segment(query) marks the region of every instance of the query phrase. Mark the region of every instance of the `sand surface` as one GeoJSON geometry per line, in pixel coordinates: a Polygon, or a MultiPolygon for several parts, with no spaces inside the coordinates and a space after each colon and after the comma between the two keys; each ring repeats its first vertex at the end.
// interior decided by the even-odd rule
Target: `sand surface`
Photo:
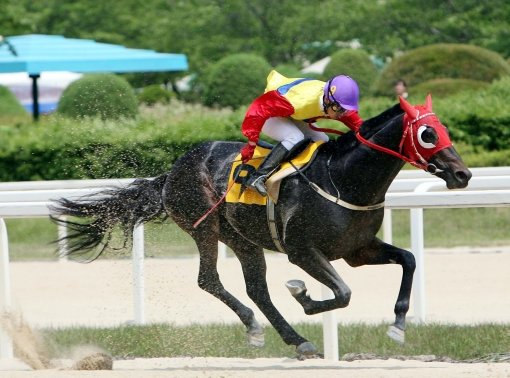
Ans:
{"type": "Polygon", "coordinates": [[[440,362],[428,362],[391,360],[378,360],[343,362],[333,362],[325,360],[314,360],[300,361],[288,359],[265,358],[253,359],[215,358],[158,358],[156,359],[139,359],[115,362],[112,371],[81,371],[59,370],[23,371],[0,371],[0,376],[7,378],[63,378],[67,377],[132,378],[157,378],[164,377],[187,378],[224,378],[228,377],[251,378],[267,377],[290,378],[336,378],[340,377],[359,378],[454,378],[510,378],[510,364],[506,363],[492,364],[456,364],[440,362]]]}
{"type": "MultiPolygon", "coordinates": [[[[11,286],[13,309],[21,312],[28,323],[34,327],[82,325],[111,326],[134,320],[132,267],[131,260],[100,260],[89,264],[66,262],[11,262],[11,286]]],[[[486,249],[427,250],[425,257],[425,292],[426,320],[432,322],[467,324],[483,322],[510,322],[510,248],[486,249]]],[[[237,316],[221,302],[199,288],[197,282],[199,263],[198,258],[177,259],[146,259],[144,271],[145,281],[145,317],[147,322],[172,322],[179,325],[192,323],[239,322],[237,316]]],[[[335,311],[338,321],[343,323],[362,322],[391,322],[401,278],[401,267],[396,265],[372,266],[352,268],[342,261],[335,261],[334,266],[353,292],[348,308],[335,311]]],[[[273,302],[289,322],[322,322],[322,314],[307,316],[285,287],[285,282],[290,279],[302,279],[306,283],[312,298],[321,299],[321,286],[299,268],[288,262],[285,256],[267,255],[267,279],[273,302]]],[[[229,257],[219,261],[218,268],[224,287],[254,310],[259,321],[268,324],[266,319],[247,296],[239,262],[236,258],[229,257]]],[[[408,316],[412,319],[414,312],[413,298],[408,316]]]]}
{"type": "MultiPolygon", "coordinates": [[[[34,329],[51,326],[58,327],[74,325],[107,326],[122,324],[134,320],[132,273],[131,260],[112,261],[102,260],[86,265],[68,262],[16,262],[10,264],[12,303],[13,310],[22,314],[26,322],[34,329]]],[[[28,367],[17,361],[0,361],[0,377],[237,377],[337,377],[343,375],[351,377],[510,377],[510,364],[457,364],[434,362],[383,360],[340,362],[321,360],[298,361],[286,359],[164,358],[115,361],[113,371],[103,373],[48,370],[34,372],[22,371],[28,367]]],[[[490,322],[510,323],[510,272],[510,248],[473,249],[427,250],[425,255],[426,309],[426,320],[432,322],[470,324],[490,322]]],[[[177,259],[147,259],[144,267],[145,283],[145,318],[147,322],[171,322],[175,324],[237,322],[237,317],[221,302],[199,289],[196,283],[198,271],[198,258],[177,259]]],[[[352,290],[351,304],[346,308],[334,312],[339,323],[365,322],[372,323],[391,322],[401,275],[400,266],[384,266],[352,268],[341,261],[333,263],[339,273],[352,290]]],[[[299,304],[290,296],[284,285],[288,279],[301,279],[305,281],[312,296],[318,300],[321,296],[321,287],[305,273],[287,261],[285,256],[267,255],[268,281],[273,302],[290,323],[301,322],[322,322],[322,315],[306,316],[299,304]]],[[[260,322],[267,325],[265,318],[246,295],[239,262],[233,257],[219,260],[218,268],[225,287],[254,310],[260,322]]],[[[412,301],[409,317],[412,322],[414,309],[412,301]]]]}

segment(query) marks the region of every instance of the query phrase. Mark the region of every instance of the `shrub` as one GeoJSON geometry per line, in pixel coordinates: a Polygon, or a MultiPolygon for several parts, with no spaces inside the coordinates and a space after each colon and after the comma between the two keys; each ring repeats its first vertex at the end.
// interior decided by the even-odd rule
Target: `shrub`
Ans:
{"type": "Polygon", "coordinates": [[[323,75],[325,80],[337,75],[342,74],[348,75],[357,81],[360,89],[361,95],[371,94],[372,86],[377,77],[378,73],[376,67],[371,60],[367,52],[360,49],[344,49],[334,53],[331,57],[330,61],[326,67],[323,75]]]}
{"type": "Polygon", "coordinates": [[[429,80],[441,78],[466,79],[489,82],[510,74],[510,65],[497,53],[477,46],[461,44],[435,44],[418,48],[407,52],[393,60],[382,72],[376,88],[376,93],[382,95],[393,95],[394,80],[401,78],[405,80],[409,86],[414,86],[429,80]]]}
{"type": "Polygon", "coordinates": [[[479,149],[484,149],[489,151],[509,149],[510,143],[510,108],[508,104],[510,100],[510,75],[491,84],[487,89],[477,92],[475,97],[472,92],[464,92],[446,98],[439,102],[435,110],[441,117],[445,124],[450,127],[452,138],[457,141],[462,141],[479,149]]]}
{"type": "Polygon", "coordinates": [[[239,106],[249,104],[254,99],[263,93],[266,83],[266,79],[271,67],[265,59],[259,56],[251,54],[236,54],[225,57],[217,62],[209,69],[204,83],[205,91],[203,98],[204,104],[210,106],[215,105],[237,109],[239,106]]]}
{"type": "Polygon", "coordinates": [[[475,167],[510,166],[510,160],[509,158],[510,154],[510,149],[505,150],[495,151],[477,151],[475,155],[468,155],[463,158],[469,166],[475,167]]]}
{"type": "Polygon", "coordinates": [[[298,67],[298,66],[291,64],[280,64],[273,68],[278,72],[287,77],[291,78],[295,78],[310,77],[310,75],[308,74],[303,74],[298,67]]]}
{"type": "Polygon", "coordinates": [[[437,98],[450,96],[462,92],[469,91],[476,92],[487,88],[490,84],[486,82],[468,79],[456,79],[442,78],[440,79],[435,79],[424,82],[412,87],[409,92],[414,96],[419,96],[419,98],[424,98],[429,93],[430,93],[437,98]]]}
{"type": "Polygon", "coordinates": [[[276,71],[289,78],[305,78],[303,77],[310,78],[319,80],[323,79],[321,74],[313,73],[303,73],[296,65],[292,64],[281,64],[274,67],[276,71]]]}
{"type": "Polygon", "coordinates": [[[382,96],[380,97],[365,97],[360,100],[360,104],[359,111],[361,117],[365,120],[378,115],[385,110],[396,104],[398,101],[395,99],[382,96]]]}
{"type": "Polygon", "coordinates": [[[86,75],[80,79],[70,84],[63,93],[57,109],[58,113],[72,118],[95,117],[99,117],[104,120],[108,119],[131,118],[135,117],[138,112],[138,105],[136,97],[129,83],[124,79],[113,74],[94,74],[90,75],[86,75]]]}
{"type": "Polygon", "coordinates": [[[2,118],[7,117],[28,115],[26,111],[12,92],[6,87],[0,85],[0,115],[2,118]]]}
{"type": "Polygon", "coordinates": [[[145,104],[151,106],[157,103],[164,103],[162,104],[168,103],[171,97],[172,97],[172,93],[166,90],[157,84],[153,84],[145,87],[142,90],[138,95],[138,99],[139,103],[145,104]]]}

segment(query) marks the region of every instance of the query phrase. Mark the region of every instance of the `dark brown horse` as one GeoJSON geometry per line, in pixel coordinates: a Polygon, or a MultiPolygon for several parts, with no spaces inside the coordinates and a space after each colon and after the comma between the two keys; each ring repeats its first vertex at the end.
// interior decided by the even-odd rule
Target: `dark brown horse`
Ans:
{"type": "Polygon", "coordinates": [[[201,144],[180,158],[170,171],[152,180],[138,180],[126,188],[113,189],[92,198],[76,201],[61,199],[53,209],[53,217],[68,216],[83,218],[80,222],[64,221],[71,230],[69,255],[86,260],[96,259],[108,244],[111,230],[119,224],[130,238],[134,225],[168,215],[195,240],[200,254],[199,286],[219,299],[232,309],[246,326],[250,343],[263,346],[263,330],[254,317],[253,311],[238,300],[223,287],[217,271],[218,240],[229,246],[241,262],[248,295],[253,300],[287,344],[295,345],[299,354],[310,355],[318,353],[316,347],[293,329],[281,315],[271,301],[265,277],[266,267],[263,249],[277,250],[277,243],[291,261],[334,292],[334,299],[318,300],[310,298],[303,282],[294,280],[286,284],[307,315],[347,307],[352,292],[329,262],[343,258],[350,266],[398,264],[403,268],[402,280],[394,310],[396,318],[388,333],[394,340],[403,341],[415,264],[415,259],[410,252],[383,242],[375,236],[383,221],[383,204],[386,191],[406,161],[427,170],[444,180],[450,189],[466,187],[471,175],[452,146],[445,128],[432,111],[432,102],[429,96],[424,106],[413,106],[404,101],[364,123],[358,133],[351,132],[321,146],[315,159],[305,170],[285,178],[281,185],[279,200],[274,209],[275,223],[279,236],[276,243],[269,230],[265,206],[222,202],[196,229],[193,224],[221,199],[226,190],[232,163],[243,145],[237,142],[209,142],[201,144]]]}

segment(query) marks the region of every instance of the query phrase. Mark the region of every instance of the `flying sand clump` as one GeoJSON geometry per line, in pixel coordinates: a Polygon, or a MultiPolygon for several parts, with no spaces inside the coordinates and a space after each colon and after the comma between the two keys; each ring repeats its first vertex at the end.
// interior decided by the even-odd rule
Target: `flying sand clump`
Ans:
{"type": "Polygon", "coordinates": [[[76,362],[71,368],[71,370],[112,370],[113,366],[113,360],[111,356],[106,353],[98,352],[87,356],[76,362]]]}
{"type": "MultiPolygon", "coordinates": [[[[39,370],[57,368],[52,363],[44,349],[44,344],[40,335],[33,331],[21,316],[15,316],[11,314],[4,314],[0,319],[0,328],[4,330],[11,339],[13,344],[14,351],[14,355],[34,370],[39,370]]],[[[113,360],[111,356],[95,347],[79,347],[74,350],[72,360],[76,362],[69,368],[72,370],[112,370],[113,366],[113,360]]]]}
{"type": "Polygon", "coordinates": [[[40,336],[35,333],[24,321],[21,316],[15,316],[11,314],[4,314],[1,318],[1,327],[9,336],[12,340],[15,356],[35,370],[46,369],[51,368],[49,360],[43,350],[40,336]]]}

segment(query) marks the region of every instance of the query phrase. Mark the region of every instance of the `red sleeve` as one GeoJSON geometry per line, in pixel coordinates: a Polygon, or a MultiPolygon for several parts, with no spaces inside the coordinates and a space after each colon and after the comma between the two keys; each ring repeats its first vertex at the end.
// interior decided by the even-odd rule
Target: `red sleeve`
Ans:
{"type": "Polygon", "coordinates": [[[351,130],[356,131],[360,128],[363,122],[363,121],[360,117],[357,111],[353,110],[350,110],[340,117],[337,119],[340,121],[350,128],[351,130]]]}
{"type": "Polygon", "coordinates": [[[256,142],[258,141],[261,130],[266,120],[272,117],[288,117],[294,113],[294,108],[287,99],[280,95],[277,91],[273,90],[266,93],[260,96],[252,102],[247,111],[243,122],[241,128],[242,133],[247,137],[249,141],[256,142]]]}

